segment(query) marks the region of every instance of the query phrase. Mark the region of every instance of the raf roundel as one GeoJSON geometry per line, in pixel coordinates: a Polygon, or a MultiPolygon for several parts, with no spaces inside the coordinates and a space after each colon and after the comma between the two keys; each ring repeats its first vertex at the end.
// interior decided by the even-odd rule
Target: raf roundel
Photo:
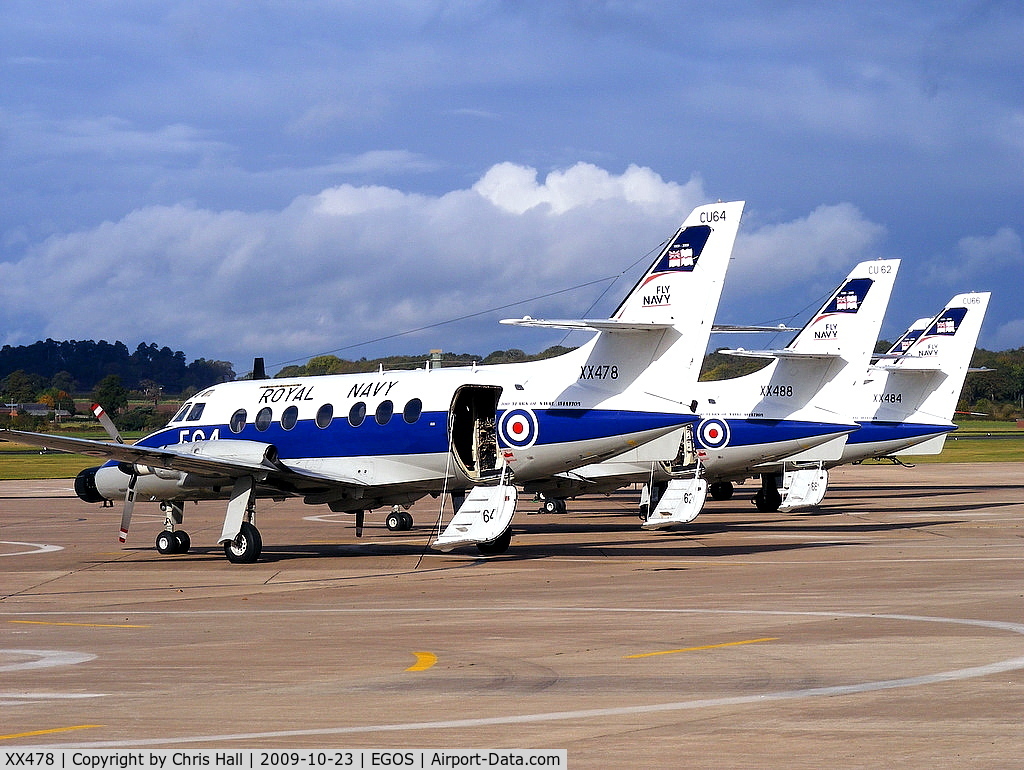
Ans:
{"type": "Polygon", "coordinates": [[[708,449],[718,449],[728,445],[730,438],[730,432],[727,422],[717,419],[706,419],[699,424],[698,431],[698,439],[701,445],[708,449]]]}
{"type": "Polygon", "coordinates": [[[538,431],[538,425],[536,416],[532,410],[521,408],[505,411],[500,419],[498,428],[500,437],[504,444],[513,448],[522,449],[533,445],[537,439],[538,431]]]}

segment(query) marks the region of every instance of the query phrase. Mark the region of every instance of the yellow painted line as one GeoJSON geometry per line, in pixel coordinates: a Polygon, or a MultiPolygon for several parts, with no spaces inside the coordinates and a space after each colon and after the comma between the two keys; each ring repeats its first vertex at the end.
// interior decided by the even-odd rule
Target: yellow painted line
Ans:
{"type": "Polygon", "coordinates": [[[435,654],[428,652],[415,652],[413,653],[416,657],[418,662],[405,670],[411,672],[427,670],[437,663],[437,657],[435,654]]]}
{"type": "Polygon", "coordinates": [[[104,727],[104,725],[93,725],[83,725],[49,729],[0,736],[0,740],[5,740],[29,737],[52,734],[71,731],[84,729],[104,727]]]}
{"type": "Polygon", "coordinates": [[[104,628],[149,628],[149,625],[108,624],[96,624],[84,623],[62,622],[30,621],[24,620],[10,620],[9,623],[57,626],[91,627],[104,628]]]}
{"type": "Polygon", "coordinates": [[[759,643],[777,640],[777,638],[761,638],[756,639],[725,643],[662,651],[647,653],[624,656],[627,659],[645,658],[655,656],[687,652],[704,650],[759,643]]]}

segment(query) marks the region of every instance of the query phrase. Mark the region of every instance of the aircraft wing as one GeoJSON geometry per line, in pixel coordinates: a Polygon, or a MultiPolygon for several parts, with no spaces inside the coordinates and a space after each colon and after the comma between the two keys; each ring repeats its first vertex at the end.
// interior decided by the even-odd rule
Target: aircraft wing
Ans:
{"type": "Polygon", "coordinates": [[[257,476],[262,480],[313,483],[365,487],[366,483],[346,474],[342,477],[318,473],[285,465],[277,457],[273,445],[256,442],[228,440],[199,441],[179,445],[180,449],[172,446],[150,447],[6,429],[0,429],[0,440],[20,443],[121,462],[190,473],[201,476],[236,478],[242,476],[257,476]]]}

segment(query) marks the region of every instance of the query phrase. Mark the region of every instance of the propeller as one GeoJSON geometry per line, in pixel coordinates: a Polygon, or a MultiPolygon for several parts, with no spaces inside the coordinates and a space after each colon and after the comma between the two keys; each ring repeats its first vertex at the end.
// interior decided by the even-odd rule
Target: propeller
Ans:
{"type": "MultiPolygon", "coordinates": [[[[125,504],[122,513],[118,539],[121,544],[126,542],[135,501],[135,489],[138,477],[134,464],[122,463],[119,467],[130,474],[129,481],[126,493],[125,504]]],[[[122,437],[111,419],[101,405],[93,403],[92,411],[111,439],[121,444],[125,443],[122,437]]]]}

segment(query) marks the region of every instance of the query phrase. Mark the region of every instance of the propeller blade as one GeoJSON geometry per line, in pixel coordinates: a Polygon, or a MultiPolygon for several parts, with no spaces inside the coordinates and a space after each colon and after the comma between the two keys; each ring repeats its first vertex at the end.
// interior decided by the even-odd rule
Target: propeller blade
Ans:
{"type": "Polygon", "coordinates": [[[122,514],[119,534],[118,539],[121,544],[126,542],[135,501],[135,486],[138,478],[137,474],[133,473],[130,478],[126,494],[125,503],[122,514]]]}
{"type": "Polygon", "coordinates": [[[93,403],[92,408],[93,413],[111,438],[118,443],[124,444],[124,440],[119,433],[111,418],[107,414],[101,405],[93,403]]]}

